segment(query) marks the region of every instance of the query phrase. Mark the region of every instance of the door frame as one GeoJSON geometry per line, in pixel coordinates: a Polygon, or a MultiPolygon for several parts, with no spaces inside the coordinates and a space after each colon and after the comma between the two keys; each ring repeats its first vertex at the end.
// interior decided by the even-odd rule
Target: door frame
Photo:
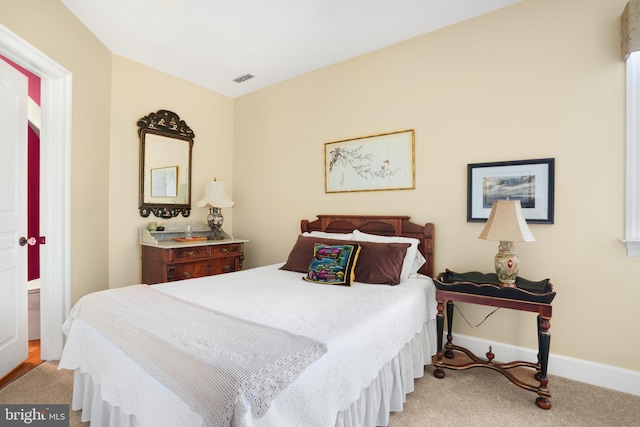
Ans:
{"type": "Polygon", "coordinates": [[[40,246],[41,264],[41,359],[46,360],[60,360],[64,343],[64,338],[61,327],[69,312],[71,299],[70,254],[70,203],[72,74],[14,33],[0,23],[0,54],[33,73],[41,78],[41,114],[42,126],[40,134],[41,149],[40,198],[40,234],[46,237],[46,243],[40,246]]]}

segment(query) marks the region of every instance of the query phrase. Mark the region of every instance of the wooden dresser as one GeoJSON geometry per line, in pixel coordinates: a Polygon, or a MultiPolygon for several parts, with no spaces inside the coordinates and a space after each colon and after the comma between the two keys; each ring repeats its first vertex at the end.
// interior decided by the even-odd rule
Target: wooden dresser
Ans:
{"type": "Polygon", "coordinates": [[[153,235],[154,240],[141,239],[142,283],[153,284],[175,281],[227,273],[241,270],[244,258],[244,244],[247,240],[234,239],[181,241],[168,240],[155,240],[160,234],[147,232],[148,235],[153,235]]]}

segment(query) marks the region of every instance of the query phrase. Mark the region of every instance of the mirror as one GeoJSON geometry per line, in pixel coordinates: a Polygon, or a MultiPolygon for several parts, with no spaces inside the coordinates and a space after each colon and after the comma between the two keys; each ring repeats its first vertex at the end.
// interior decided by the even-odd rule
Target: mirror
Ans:
{"type": "Polygon", "coordinates": [[[181,214],[185,217],[190,216],[191,202],[191,156],[194,134],[184,121],[180,120],[179,116],[171,111],[160,110],[138,120],[138,130],[140,141],[139,211],[142,217],[148,217],[152,212],[156,217],[167,218],[175,217],[181,214]]]}

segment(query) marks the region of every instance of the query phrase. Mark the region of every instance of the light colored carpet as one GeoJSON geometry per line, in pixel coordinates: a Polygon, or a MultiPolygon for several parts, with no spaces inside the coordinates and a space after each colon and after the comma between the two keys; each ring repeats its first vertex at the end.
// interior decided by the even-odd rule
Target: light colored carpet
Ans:
{"type": "MultiPolygon", "coordinates": [[[[390,427],[461,426],[640,426],[640,397],[581,383],[558,377],[550,377],[549,388],[551,395],[552,409],[545,411],[535,405],[535,393],[518,388],[497,372],[482,367],[461,371],[446,370],[445,379],[436,379],[433,375],[433,366],[425,368],[425,376],[415,381],[415,391],[408,395],[403,411],[391,415],[390,427]]],[[[0,390],[0,403],[70,403],[73,383],[73,373],[65,370],[58,371],[56,362],[45,362],[0,390]]],[[[71,411],[70,426],[75,427],[89,425],[80,421],[79,411],[71,411]]]]}
{"type": "MultiPolygon", "coordinates": [[[[549,377],[549,388],[552,406],[551,410],[542,410],[534,403],[537,394],[517,387],[498,372],[484,368],[474,368],[462,371],[445,370],[445,378],[439,380],[433,376],[433,365],[425,368],[425,376],[415,381],[415,391],[408,395],[403,411],[391,415],[390,427],[455,426],[573,426],[640,426],[640,397],[553,376],[549,377]]],[[[531,371],[523,370],[528,376],[531,371]]]]}
{"type": "MultiPolygon", "coordinates": [[[[44,362],[39,365],[14,381],[10,383],[0,390],[0,403],[7,404],[71,404],[73,384],[73,371],[59,370],[57,362],[44,362]]],[[[70,416],[70,427],[87,426],[90,423],[81,423],[80,411],[73,411],[69,408],[70,416]]]]}

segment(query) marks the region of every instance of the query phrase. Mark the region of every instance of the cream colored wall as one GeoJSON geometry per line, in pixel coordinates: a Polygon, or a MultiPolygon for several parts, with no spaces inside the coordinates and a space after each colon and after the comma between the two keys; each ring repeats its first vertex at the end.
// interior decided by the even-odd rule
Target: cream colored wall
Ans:
{"type": "MultiPolygon", "coordinates": [[[[297,234],[299,220],[320,213],[409,214],[416,223],[435,222],[437,236],[436,269],[490,270],[496,244],[476,239],[483,225],[466,222],[466,163],[546,157],[556,157],[555,225],[531,225],[538,242],[517,245],[524,278],[551,278],[557,289],[552,322],[552,353],[640,371],[640,362],[633,356],[640,343],[634,327],[638,319],[640,259],[627,257],[619,240],[624,234],[624,63],[619,60],[619,16],[627,0],[527,0],[509,8],[342,63],[233,100],[111,54],[56,0],[0,0],[1,23],[73,73],[72,178],[72,303],[88,292],[139,282],[137,227],[147,222],[137,214],[138,143],[135,123],[139,117],[162,108],[176,111],[195,130],[193,201],[198,200],[207,180],[214,176],[225,181],[236,206],[225,213],[225,230],[247,239],[247,268],[284,260],[297,234]],[[325,142],[409,128],[416,129],[416,190],[325,195],[323,187],[323,146],[325,142]]],[[[535,348],[535,324],[532,315],[501,310],[475,331],[457,324],[459,333],[535,348]]],[[[466,305],[463,309],[472,322],[479,322],[489,310],[466,305]]],[[[194,207],[192,217],[172,221],[204,221],[206,210],[194,207]]]]}
{"type": "MultiPolygon", "coordinates": [[[[215,177],[224,182],[229,196],[233,199],[232,173],[233,137],[233,99],[118,56],[114,54],[112,73],[112,104],[111,117],[109,215],[109,287],[119,287],[141,282],[140,257],[140,247],[138,243],[138,228],[150,221],[157,221],[159,225],[170,222],[193,223],[197,222],[206,223],[207,209],[195,207],[195,203],[204,195],[206,183],[215,177]],[[138,210],[138,179],[139,143],[137,121],[142,117],[162,109],[173,111],[180,116],[195,133],[192,156],[192,209],[189,218],[180,217],[167,220],[153,216],[146,218],[140,216],[138,210]]],[[[222,211],[225,218],[224,230],[230,233],[233,231],[233,213],[226,209],[222,211]]]]}
{"type": "Polygon", "coordinates": [[[111,54],[59,1],[43,0],[0,0],[0,22],[54,61],[71,72],[73,84],[72,91],[71,202],[71,295],[72,303],[85,294],[106,288],[108,283],[108,211],[109,201],[106,196],[109,186],[109,142],[111,54]]]}
{"type": "MultiPolygon", "coordinates": [[[[285,260],[299,230],[300,218],[314,219],[316,214],[407,214],[417,223],[435,222],[436,237],[435,270],[490,271],[498,244],[477,239],[483,224],[466,222],[466,165],[471,163],[552,157],[556,159],[555,225],[531,225],[537,242],[515,245],[522,262],[521,276],[532,279],[551,278],[557,291],[552,322],[552,353],[640,371],[637,303],[640,299],[640,258],[627,257],[621,239],[624,235],[625,140],[624,135],[625,69],[619,53],[619,17],[627,0],[527,0],[517,5],[332,66],[236,99],[233,182],[236,205],[233,209],[236,235],[249,239],[245,266],[252,267],[285,260]],[[324,194],[323,146],[326,142],[411,128],[416,130],[416,190],[324,194]]],[[[457,320],[456,332],[536,349],[535,314],[500,310],[474,331],[457,320]]],[[[479,323],[492,309],[466,305],[461,308],[472,323],[479,323]]]]}
{"type": "MultiPolygon", "coordinates": [[[[99,290],[140,282],[140,248],[138,244],[138,227],[152,221],[206,222],[207,209],[193,207],[191,217],[167,220],[140,217],[138,210],[138,175],[139,143],[136,123],[139,118],[163,108],[176,112],[196,133],[193,149],[193,204],[202,197],[207,181],[215,177],[226,182],[228,194],[233,197],[232,173],[233,113],[233,100],[227,97],[112,54],[59,1],[41,0],[0,0],[0,22],[73,74],[71,180],[71,303],[75,303],[81,296],[99,290]]],[[[233,213],[229,210],[225,214],[225,231],[233,232],[233,213]]]]}

